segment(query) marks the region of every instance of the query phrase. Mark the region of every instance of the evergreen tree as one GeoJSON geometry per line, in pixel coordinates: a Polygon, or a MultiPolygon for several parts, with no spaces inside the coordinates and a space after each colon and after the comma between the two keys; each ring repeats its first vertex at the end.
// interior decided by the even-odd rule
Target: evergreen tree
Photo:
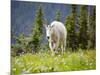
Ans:
{"type": "Polygon", "coordinates": [[[76,29],[75,30],[76,24],[77,14],[77,10],[75,9],[77,9],[76,5],[72,5],[71,7],[72,7],[71,13],[68,17],[67,15],[65,23],[67,29],[68,35],[67,34],[68,39],[67,37],[68,42],[67,43],[68,47],[72,48],[73,51],[75,51],[77,47],[77,40],[78,42],[77,38],[76,29]]]}
{"type": "Polygon", "coordinates": [[[65,24],[67,31],[67,47],[70,48],[72,47],[71,37],[72,33],[71,27],[72,23],[72,20],[71,15],[69,15],[66,17],[65,24]]]}
{"type": "Polygon", "coordinates": [[[79,28],[79,41],[80,45],[79,43],[80,48],[85,49],[87,48],[87,39],[88,41],[87,37],[88,39],[87,34],[87,17],[88,19],[87,15],[88,11],[87,13],[87,6],[83,5],[81,6],[80,7],[80,16],[79,23],[80,21],[79,25],[80,23],[79,28]]]}
{"type": "Polygon", "coordinates": [[[95,48],[95,30],[96,32],[95,26],[96,28],[95,19],[95,15],[96,17],[95,12],[95,7],[93,6],[94,7],[89,6],[88,9],[88,48],[95,48]]]}
{"type": "Polygon", "coordinates": [[[20,34],[18,35],[20,36],[16,36],[12,37],[16,40],[16,44],[13,44],[11,47],[11,55],[14,56],[19,55],[23,52],[26,53],[26,44],[25,37],[23,33],[22,33],[20,34]]]}
{"type": "Polygon", "coordinates": [[[77,6],[76,5],[72,5],[72,29],[70,30],[74,31],[72,33],[72,50],[76,50],[78,46],[78,40],[77,29],[78,31],[77,24],[77,6]]]}
{"type": "Polygon", "coordinates": [[[55,20],[60,21],[61,19],[61,15],[60,10],[57,10],[56,15],[56,16],[55,20]]]}
{"type": "Polygon", "coordinates": [[[93,28],[93,43],[92,41],[93,45],[93,48],[97,47],[96,46],[96,7],[94,5],[93,10],[92,20],[93,24],[92,22],[93,26],[92,24],[93,28]]]}
{"type": "Polygon", "coordinates": [[[33,32],[32,37],[32,41],[29,43],[32,44],[33,42],[34,46],[34,51],[37,52],[37,51],[40,46],[40,41],[42,36],[42,32],[43,22],[43,15],[41,6],[40,5],[37,11],[36,16],[34,23],[34,28],[32,30],[32,34],[33,32]]]}

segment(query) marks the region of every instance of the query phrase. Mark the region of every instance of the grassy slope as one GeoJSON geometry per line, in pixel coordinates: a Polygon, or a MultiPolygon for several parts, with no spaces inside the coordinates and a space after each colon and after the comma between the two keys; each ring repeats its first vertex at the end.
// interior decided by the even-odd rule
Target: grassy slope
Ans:
{"type": "Polygon", "coordinates": [[[88,70],[95,69],[96,67],[96,56],[95,52],[96,54],[95,50],[88,50],[84,51],[80,50],[81,51],[73,52],[67,52],[62,55],[60,54],[53,56],[50,55],[50,52],[44,52],[35,54],[31,54],[29,53],[19,56],[13,57],[11,63],[12,61],[12,68],[11,70],[13,75],[21,73],[31,73],[46,72],[51,72],[64,71],[68,71],[83,70],[88,70]]]}

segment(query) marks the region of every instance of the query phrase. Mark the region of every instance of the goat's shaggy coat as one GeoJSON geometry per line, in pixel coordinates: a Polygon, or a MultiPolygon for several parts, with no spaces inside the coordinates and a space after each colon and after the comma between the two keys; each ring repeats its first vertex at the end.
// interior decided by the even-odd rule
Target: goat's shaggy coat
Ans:
{"type": "Polygon", "coordinates": [[[51,26],[47,26],[49,27],[47,30],[49,29],[49,33],[46,34],[49,34],[48,38],[49,36],[48,42],[49,40],[49,46],[52,52],[54,53],[54,50],[57,51],[59,46],[63,53],[65,50],[66,45],[67,31],[63,23],[57,21],[53,21],[50,25],[51,26]]]}

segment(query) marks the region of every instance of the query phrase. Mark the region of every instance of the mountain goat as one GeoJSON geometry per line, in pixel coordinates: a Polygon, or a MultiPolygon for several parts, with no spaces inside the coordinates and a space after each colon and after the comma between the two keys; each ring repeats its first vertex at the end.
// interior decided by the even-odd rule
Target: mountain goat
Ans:
{"type": "Polygon", "coordinates": [[[64,24],[58,21],[54,21],[49,25],[45,25],[46,31],[46,38],[47,38],[49,42],[49,46],[53,54],[55,54],[55,51],[59,50],[58,49],[59,46],[62,51],[62,54],[65,50],[66,44],[67,32],[65,27],[64,24]]]}

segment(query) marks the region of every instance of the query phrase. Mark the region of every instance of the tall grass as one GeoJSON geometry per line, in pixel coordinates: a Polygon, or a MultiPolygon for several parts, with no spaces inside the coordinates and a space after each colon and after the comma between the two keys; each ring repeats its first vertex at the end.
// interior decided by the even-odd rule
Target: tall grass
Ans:
{"type": "Polygon", "coordinates": [[[47,51],[43,52],[41,52],[34,54],[29,53],[21,55],[21,56],[12,57],[12,59],[11,63],[12,67],[11,69],[12,75],[16,75],[20,73],[33,73],[48,72],[56,72],[61,71],[59,72],[64,71],[70,71],[83,70],[87,70],[96,69],[96,51],[94,50],[80,50],[76,52],[74,52],[68,51],[63,54],[60,54],[60,53],[54,56],[51,56],[51,53],[47,51]]]}

